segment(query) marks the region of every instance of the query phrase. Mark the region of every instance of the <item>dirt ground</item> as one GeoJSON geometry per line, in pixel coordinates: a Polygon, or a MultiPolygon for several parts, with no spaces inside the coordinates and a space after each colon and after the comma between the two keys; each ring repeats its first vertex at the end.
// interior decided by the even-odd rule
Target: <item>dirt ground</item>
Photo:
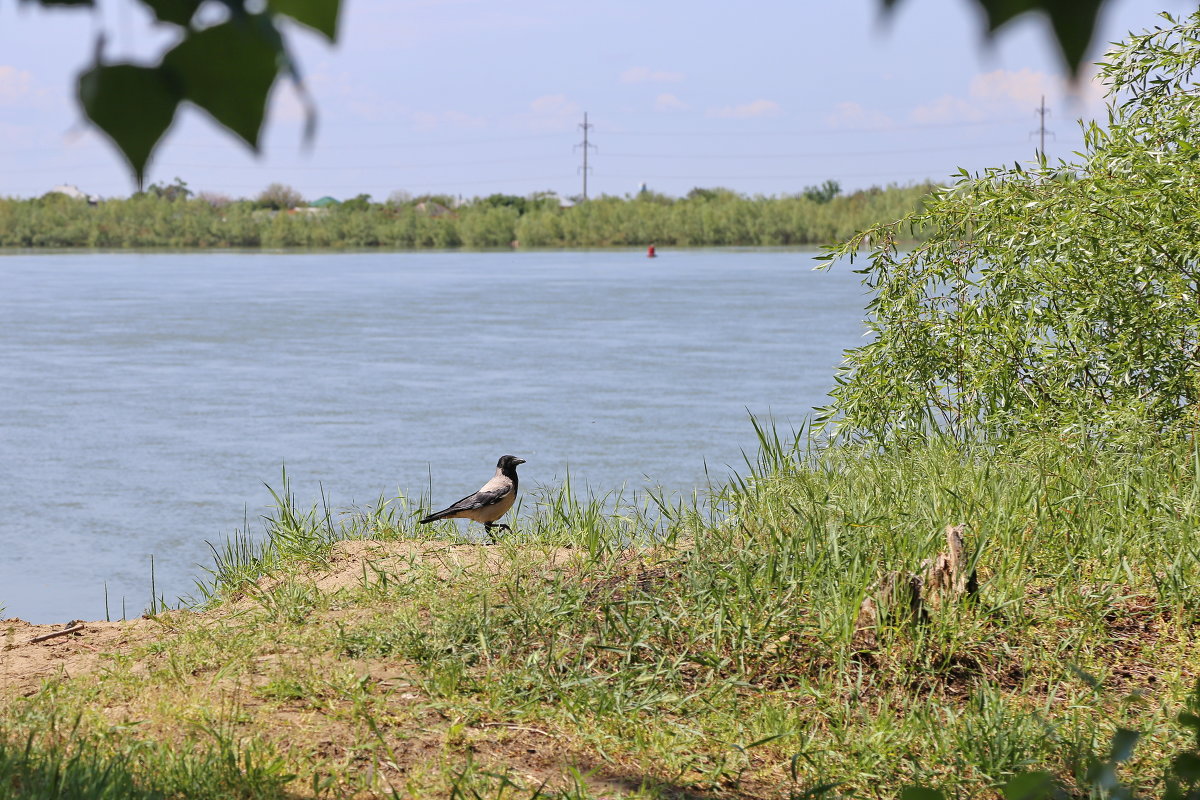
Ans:
{"type": "Polygon", "coordinates": [[[104,664],[103,653],[124,652],[157,636],[162,624],[145,618],[118,622],[100,621],[62,625],[37,625],[15,618],[0,621],[0,628],[3,632],[3,643],[0,647],[0,696],[29,695],[35,693],[48,679],[71,679],[91,672],[104,664]],[[41,641],[35,639],[63,630],[72,627],[74,632],[41,641]]]}

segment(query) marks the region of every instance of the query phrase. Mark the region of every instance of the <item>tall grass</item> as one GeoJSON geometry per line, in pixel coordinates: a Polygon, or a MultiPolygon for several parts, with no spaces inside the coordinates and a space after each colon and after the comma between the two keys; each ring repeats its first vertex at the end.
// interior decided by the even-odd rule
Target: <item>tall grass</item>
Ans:
{"type": "Polygon", "coordinates": [[[81,735],[78,719],[68,724],[58,717],[23,721],[32,728],[23,740],[0,736],[0,795],[9,800],[162,800],[169,797],[185,797],[197,800],[223,800],[227,798],[260,799],[284,797],[283,788],[295,779],[278,756],[256,741],[237,742],[226,732],[213,729],[199,732],[195,745],[183,748],[133,738],[106,742],[81,735]]]}
{"type": "MultiPolygon", "coordinates": [[[[1200,579],[1195,443],[1185,437],[1147,446],[1117,446],[1092,439],[1031,439],[997,448],[936,441],[885,453],[861,447],[814,447],[803,435],[783,437],[761,428],[762,452],[714,503],[727,506],[724,516],[698,511],[666,520],[669,535],[643,538],[641,550],[591,548],[576,579],[537,578],[524,566],[487,582],[457,581],[455,603],[397,612],[383,628],[342,630],[342,646],[347,654],[409,658],[422,666],[432,692],[456,702],[479,697],[490,708],[565,716],[599,745],[654,752],[673,736],[683,751],[666,758],[702,786],[757,762],[803,755],[798,771],[809,780],[830,776],[859,788],[933,779],[975,796],[1036,764],[1065,775],[1105,745],[1115,723],[1111,702],[1078,676],[1094,675],[1101,685],[1130,686],[1127,665],[1180,691],[1193,671],[1181,658],[1180,635],[1196,621],[1200,600],[1192,589],[1200,579]],[[979,603],[946,608],[923,626],[896,619],[883,630],[878,652],[857,653],[851,643],[858,606],[874,582],[891,569],[912,569],[938,550],[945,525],[966,522],[972,562],[980,571],[979,603]],[[689,762],[686,754],[706,753],[703,769],[689,762]]],[[[545,530],[593,526],[594,509],[587,504],[554,508],[545,530]]],[[[645,533],[664,523],[642,514],[632,524],[645,533]]],[[[1149,735],[1161,745],[1174,735],[1161,726],[1149,735]]]]}
{"type": "Polygon", "coordinates": [[[403,495],[393,500],[380,498],[372,508],[335,519],[328,497],[322,487],[319,502],[304,508],[297,501],[285,468],[279,491],[266,484],[273,503],[273,511],[262,517],[263,527],[260,533],[251,532],[248,522],[219,544],[207,543],[213,555],[213,564],[204,568],[207,576],[195,582],[196,594],[189,600],[195,604],[210,604],[247,589],[263,577],[284,567],[317,569],[328,564],[327,555],[332,545],[341,540],[376,536],[394,537],[398,531],[412,524],[408,500],[403,495]]]}

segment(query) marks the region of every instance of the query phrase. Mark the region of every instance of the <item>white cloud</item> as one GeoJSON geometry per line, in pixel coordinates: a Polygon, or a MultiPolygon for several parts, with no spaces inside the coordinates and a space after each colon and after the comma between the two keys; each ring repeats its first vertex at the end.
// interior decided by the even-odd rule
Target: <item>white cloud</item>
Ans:
{"type": "Polygon", "coordinates": [[[685,78],[684,73],[659,70],[654,70],[644,66],[636,66],[628,69],[620,74],[620,82],[625,83],[671,83],[680,82],[685,78]]]}
{"type": "Polygon", "coordinates": [[[24,107],[47,108],[64,104],[65,100],[57,98],[45,88],[37,86],[30,71],[7,65],[0,65],[0,106],[19,104],[24,107]]]}
{"type": "Polygon", "coordinates": [[[967,85],[965,94],[947,94],[918,106],[910,112],[909,117],[914,123],[974,122],[999,117],[1017,117],[1024,114],[1031,114],[1045,96],[1048,106],[1056,106],[1065,117],[1072,113],[1082,113],[1086,116],[1093,116],[1102,109],[1104,89],[1093,76],[1082,81],[1077,87],[1062,77],[1026,68],[1014,71],[1001,69],[973,76],[967,85]]]}
{"type": "Polygon", "coordinates": [[[464,112],[452,110],[446,111],[432,111],[415,110],[404,112],[416,129],[429,130],[445,127],[454,128],[477,128],[486,123],[484,119],[464,112]]]}
{"type": "Polygon", "coordinates": [[[583,112],[581,106],[576,102],[569,100],[565,94],[539,96],[529,104],[529,112],[524,115],[525,125],[533,130],[550,132],[568,129],[581,121],[583,112]]]}
{"type": "Polygon", "coordinates": [[[0,65],[0,102],[12,102],[30,93],[32,82],[31,74],[26,70],[22,70],[12,66],[0,65]]]}
{"type": "Polygon", "coordinates": [[[578,108],[578,104],[568,101],[565,94],[558,94],[554,95],[545,95],[537,98],[530,103],[530,107],[533,112],[537,114],[558,114],[568,109],[574,110],[578,108]]]}
{"type": "Polygon", "coordinates": [[[759,117],[774,116],[780,112],[781,108],[778,102],[764,99],[760,99],[740,105],[709,109],[707,115],[711,117],[739,119],[759,117]]]}
{"type": "Polygon", "coordinates": [[[37,141],[38,132],[36,128],[26,125],[19,125],[0,122],[0,142],[7,144],[24,145],[31,144],[37,141]]]}
{"type": "Polygon", "coordinates": [[[883,129],[890,128],[893,124],[892,118],[886,114],[877,110],[866,108],[856,102],[846,101],[836,104],[833,111],[824,117],[826,124],[832,128],[883,129]]]}
{"type": "MultiPolygon", "coordinates": [[[[363,85],[349,72],[332,72],[317,70],[308,77],[306,82],[319,112],[318,125],[326,119],[348,114],[371,122],[404,125],[417,130],[430,130],[442,128],[476,128],[484,124],[484,118],[459,110],[434,110],[413,108],[363,85]]],[[[290,81],[278,81],[272,97],[272,121],[296,124],[305,120],[305,107],[302,98],[290,81]]]]}
{"type": "Polygon", "coordinates": [[[486,121],[483,117],[472,115],[466,112],[452,110],[440,112],[440,120],[446,124],[461,127],[480,127],[486,124],[486,121]]]}
{"type": "Polygon", "coordinates": [[[1071,87],[1071,97],[1073,101],[1088,109],[1104,110],[1109,87],[1105,85],[1097,72],[1093,72],[1085,80],[1081,80],[1079,85],[1071,87]]]}
{"type": "Polygon", "coordinates": [[[999,69],[992,72],[976,75],[971,81],[969,88],[969,97],[987,103],[1005,104],[1023,108],[1036,105],[1043,95],[1061,96],[1064,92],[1065,82],[1060,78],[1026,68],[1016,71],[999,69]]]}
{"type": "Polygon", "coordinates": [[[910,120],[917,123],[930,124],[963,121],[977,121],[985,116],[985,112],[979,103],[972,103],[959,97],[947,94],[913,109],[909,115],[910,120]]]}
{"type": "Polygon", "coordinates": [[[272,92],[270,100],[270,121],[293,123],[300,123],[306,120],[307,109],[299,93],[291,81],[278,81],[272,92]]]}
{"type": "Polygon", "coordinates": [[[663,93],[658,95],[655,101],[655,110],[661,112],[685,110],[689,108],[688,104],[679,99],[676,95],[668,93],[663,93]]]}

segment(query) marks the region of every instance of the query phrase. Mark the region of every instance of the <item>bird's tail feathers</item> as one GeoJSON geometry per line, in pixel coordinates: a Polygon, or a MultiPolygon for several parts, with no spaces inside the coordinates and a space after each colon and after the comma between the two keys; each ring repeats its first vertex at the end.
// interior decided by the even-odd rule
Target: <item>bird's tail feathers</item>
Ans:
{"type": "Polygon", "coordinates": [[[427,524],[444,518],[453,512],[451,509],[446,509],[441,511],[433,513],[420,520],[418,524],[427,524]]]}

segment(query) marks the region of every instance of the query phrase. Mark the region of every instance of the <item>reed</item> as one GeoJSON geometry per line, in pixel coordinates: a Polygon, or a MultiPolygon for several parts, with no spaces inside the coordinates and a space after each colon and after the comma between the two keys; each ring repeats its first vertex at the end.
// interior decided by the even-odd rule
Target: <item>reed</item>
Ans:
{"type": "Polygon", "coordinates": [[[671,246],[791,246],[823,244],[847,238],[870,225],[891,222],[919,209],[932,184],[869,189],[826,199],[803,195],[745,196],[726,190],[701,192],[677,199],[656,195],[604,197],[562,209],[554,198],[537,200],[500,196],[507,204],[497,205],[493,198],[476,198],[460,204],[447,197],[436,207],[430,198],[394,203],[355,202],[329,210],[303,209],[296,213],[260,208],[254,201],[238,201],[216,207],[201,199],[148,194],[91,205],[59,194],[30,199],[0,198],[0,247],[177,248],[376,248],[409,249],[446,248],[509,248],[515,240],[523,247],[644,247],[651,242],[671,246]]]}

